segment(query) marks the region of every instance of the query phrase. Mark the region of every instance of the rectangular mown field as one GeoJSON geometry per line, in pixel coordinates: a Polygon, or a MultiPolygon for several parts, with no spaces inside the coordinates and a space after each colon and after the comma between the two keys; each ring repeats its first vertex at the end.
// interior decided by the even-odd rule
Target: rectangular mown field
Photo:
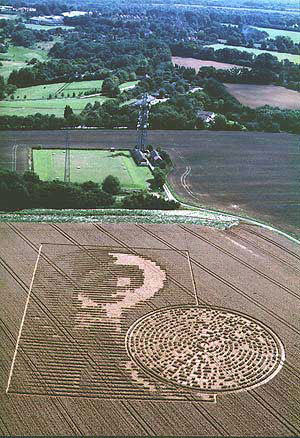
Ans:
{"type": "MultiPolygon", "coordinates": [[[[138,189],[145,190],[149,187],[147,181],[152,179],[152,175],[149,169],[144,167],[138,167],[132,158],[130,152],[125,150],[112,152],[108,150],[80,150],[70,149],[70,181],[80,183],[87,181],[92,181],[100,184],[109,174],[118,177],[123,189],[138,189]]],[[[40,150],[33,150],[33,168],[42,180],[64,180],[65,157],[65,150],[61,149],[44,149],[40,150]]]]}

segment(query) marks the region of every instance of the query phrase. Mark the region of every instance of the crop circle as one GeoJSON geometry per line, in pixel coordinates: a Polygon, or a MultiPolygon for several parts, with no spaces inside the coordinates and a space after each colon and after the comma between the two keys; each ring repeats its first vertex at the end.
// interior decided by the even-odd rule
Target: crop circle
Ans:
{"type": "Polygon", "coordinates": [[[193,390],[215,393],[244,390],[263,384],[275,376],[282,366],[285,358],[284,348],[279,338],[267,327],[260,322],[241,313],[217,307],[179,306],[163,309],[147,314],[138,320],[129,328],[126,338],[126,346],[129,355],[145,372],[165,382],[193,390]]]}

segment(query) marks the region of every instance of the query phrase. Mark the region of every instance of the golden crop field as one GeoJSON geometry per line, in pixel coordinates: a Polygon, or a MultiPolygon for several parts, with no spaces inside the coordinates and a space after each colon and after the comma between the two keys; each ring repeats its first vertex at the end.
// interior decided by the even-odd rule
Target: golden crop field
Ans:
{"type": "Polygon", "coordinates": [[[298,245],[272,232],[244,224],[224,231],[195,225],[93,224],[55,224],[1,223],[0,228],[0,261],[1,279],[0,338],[2,357],[0,431],[3,436],[20,435],[175,436],[298,436],[300,432],[299,413],[299,310],[300,250],[298,245]]]}

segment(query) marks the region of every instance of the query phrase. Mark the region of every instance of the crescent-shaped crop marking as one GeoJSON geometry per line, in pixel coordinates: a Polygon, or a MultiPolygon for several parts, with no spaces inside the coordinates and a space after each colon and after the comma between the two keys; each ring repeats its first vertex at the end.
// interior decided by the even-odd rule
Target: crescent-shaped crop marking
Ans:
{"type": "MultiPolygon", "coordinates": [[[[109,303],[105,304],[107,316],[120,318],[121,313],[123,308],[129,308],[135,306],[138,302],[146,300],[150,298],[163,287],[166,277],[166,273],[154,262],[141,256],[121,253],[109,253],[116,259],[115,264],[129,266],[137,266],[143,272],[144,280],[142,286],[133,290],[129,287],[120,289],[120,293],[118,290],[116,295],[122,296],[122,300],[120,300],[115,303],[109,303]]],[[[120,279],[124,279],[126,277],[120,277],[120,279]]]]}

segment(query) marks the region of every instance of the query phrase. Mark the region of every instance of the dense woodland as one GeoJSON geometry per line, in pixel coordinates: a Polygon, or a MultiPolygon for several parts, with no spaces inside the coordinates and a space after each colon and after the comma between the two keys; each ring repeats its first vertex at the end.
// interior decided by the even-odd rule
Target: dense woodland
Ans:
{"type": "MultiPolygon", "coordinates": [[[[72,111],[64,118],[38,115],[26,117],[0,116],[0,129],[29,129],[46,128],[55,129],[67,126],[86,126],[110,128],[127,126],[133,129],[136,125],[138,108],[125,104],[132,99],[139,98],[145,90],[159,98],[167,98],[166,102],[151,107],[150,129],[213,129],[281,131],[299,132],[300,111],[291,111],[265,107],[254,110],[242,105],[226,92],[222,82],[261,84],[274,84],[300,91],[300,66],[286,60],[280,61],[269,53],[257,55],[243,51],[242,47],[256,47],[268,50],[300,55],[300,43],[294,43],[289,37],[281,36],[271,40],[266,33],[250,26],[267,27],[289,30],[300,30],[300,14],[290,14],[286,11],[271,13],[261,8],[276,9],[273,2],[265,1],[238,2],[241,7],[256,7],[257,10],[210,8],[175,8],[172,1],[162,1],[160,7],[148,3],[117,1],[96,3],[76,2],[71,6],[91,11],[88,15],[65,19],[65,24],[72,25],[75,29],[66,31],[55,29],[49,31],[25,29],[23,22],[14,24],[6,20],[0,20],[1,36],[4,50],[8,37],[16,44],[30,46],[39,41],[50,41],[60,35],[60,40],[54,44],[49,53],[49,61],[43,62],[32,59],[27,67],[11,73],[7,83],[0,77],[0,98],[9,98],[16,88],[55,82],[95,79],[105,79],[105,86],[102,90],[103,94],[115,99],[101,106],[88,104],[82,113],[74,115],[72,111]],[[232,63],[245,67],[222,70],[204,67],[197,73],[194,69],[172,66],[171,55],[232,63]],[[207,125],[196,117],[200,110],[212,111],[218,114],[213,124],[207,125]],[[124,81],[139,79],[139,84],[135,89],[120,93],[118,86],[124,81]],[[216,50],[205,45],[221,41],[236,47],[216,50]],[[194,87],[201,87],[201,91],[188,93],[194,87]]],[[[70,10],[70,6],[57,2],[50,3],[33,1],[30,5],[36,7],[39,14],[58,13],[70,10]]],[[[287,8],[297,7],[292,0],[285,3],[287,8]]],[[[10,2],[15,5],[30,4],[26,2],[10,2]]],[[[34,13],[25,13],[24,21],[34,13]]],[[[217,4],[226,6],[225,0],[217,4]]]]}

